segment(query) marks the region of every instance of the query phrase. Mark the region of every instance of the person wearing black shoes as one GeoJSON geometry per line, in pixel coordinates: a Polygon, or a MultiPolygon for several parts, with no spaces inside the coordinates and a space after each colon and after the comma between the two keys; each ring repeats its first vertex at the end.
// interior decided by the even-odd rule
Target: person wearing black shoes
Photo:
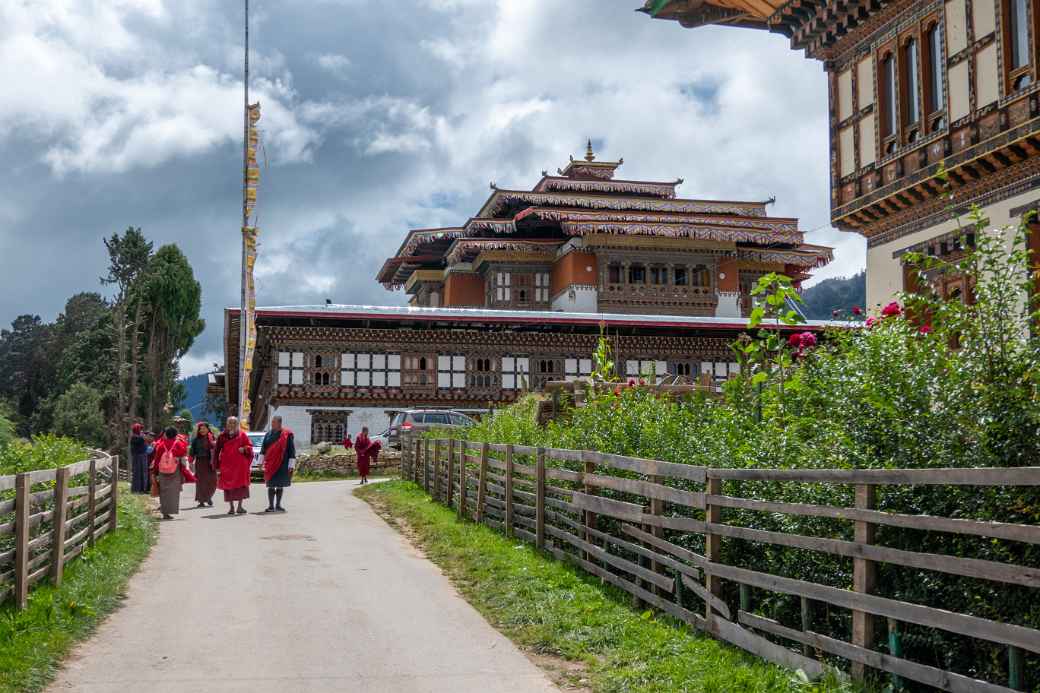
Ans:
{"type": "Polygon", "coordinates": [[[267,485],[269,505],[265,512],[285,512],[282,503],[284,489],[290,485],[296,462],[296,456],[293,431],[283,426],[282,416],[273,416],[271,423],[271,430],[266,434],[261,447],[261,454],[265,481],[267,485]]]}

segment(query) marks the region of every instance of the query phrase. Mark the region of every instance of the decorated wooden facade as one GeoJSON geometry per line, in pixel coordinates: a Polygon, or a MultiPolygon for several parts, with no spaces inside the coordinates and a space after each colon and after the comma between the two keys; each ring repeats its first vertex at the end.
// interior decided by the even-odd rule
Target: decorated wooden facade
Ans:
{"type": "Polygon", "coordinates": [[[572,160],[554,176],[545,172],[531,191],[503,189],[493,184],[491,195],[475,216],[459,227],[410,230],[396,255],[386,261],[377,278],[389,289],[404,288],[415,307],[457,307],[739,317],[748,311],[748,290],[761,275],[774,271],[785,273],[799,281],[832,258],[830,248],[806,244],[796,219],[771,217],[766,209],[770,202],[713,201],[677,198],[676,187],[683,181],[657,182],[614,179],[622,162],[597,161],[590,144],[583,160],[572,160]]]}
{"type": "MultiPolygon", "coordinates": [[[[275,410],[294,430],[300,443],[337,439],[366,425],[379,431],[386,427],[386,411],[417,407],[482,410],[513,401],[524,391],[540,389],[546,382],[590,376],[599,334],[607,334],[614,351],[618,377],[721,381],[736,372],[730,345],[746,327],[751,287],[765,272],[784,272],[798,280],[831,258],[831,249],[806,244],[795,219],[768,216],[768,202],[728,202],[681,199],[675,193],[681,180],[663,183],[614,179],[621,162],[598,162],[590,148],[583,160],[573,160],[555,176],[544,175],[531,192],[495,188],[477,215],[458,228],[411,230],[398,251],[381,269],[377,278],[389,289],[403,288],[411,295],[409,307],[316,306],[257,308],[257,340],[250,381],[240,390],[236,367],[214,382],[228,397],[230,410],[236,410],[238,391],[249,392],[252,428],[263,428],[275,410]]],[[[225,359],[232,365],[238,352],[240,312],[230,308],[225,315],[225,359]]]]}
{"type": "MultiPolygon", "coordinates": [[[[675,20],[688,27],[717,23],[762,28],[788,36],[793,47],[822,62],[829,78],[830,104],[832,223],[839,229],[858,232],[867,238],[868,303],[880,303],[908,286],[912,276],[901,265],[908,249],[938,255],[958,252],[956,223],[937,175],[944,166],[957,215],[978,203],[994,226],[1018,223],[1023,213],[1038,208],[1040,180],[1040,0],[901,0],[888,2],[835,0],[721,0],[707,3],[700,0],[648,0],[644,9],[659,18],[675,20]]],[[[964,286],[935,288],[947,294],[964,286]]]]}

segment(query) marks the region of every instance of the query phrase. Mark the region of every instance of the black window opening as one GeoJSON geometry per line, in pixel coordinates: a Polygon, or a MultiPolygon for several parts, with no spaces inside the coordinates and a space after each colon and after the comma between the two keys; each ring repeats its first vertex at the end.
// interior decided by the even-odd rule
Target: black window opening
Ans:
{"type": "Polygon", "coordinates": [[[676,267],[674,270],[674,282],[676,286],[686,286],[688,281],[687,274],[687,269],[684,267],[676,267]]]}
{"type": "Polygon", "coordinates": [[[641,265],[631,265],[629,268],[629,284],[645,284],[646,280],[646,269],[641,265]]]}
{"type": "Polygon", "coordinates": [[[610,264],[608,267],[608,282],[612,284],[620,284],[622,281],[622,267],[617,264],[610,264]]]}
{"type": "MultiPolygon", "coordinates": [[[[882,60],[881,77],[882,119],[882,134],[885,139],[892,137],[896,133],[897,113],[896,108],[897,98],[896,67],[895,56],[889,52],[882,60]]],[[[895,150],[895,142],[890,142],[886,147],[886,152],[889,153],[895,150]]]]}

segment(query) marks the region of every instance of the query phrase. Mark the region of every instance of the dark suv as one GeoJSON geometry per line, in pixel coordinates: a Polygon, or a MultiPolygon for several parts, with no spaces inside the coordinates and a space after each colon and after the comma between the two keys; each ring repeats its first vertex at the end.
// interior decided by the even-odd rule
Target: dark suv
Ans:
{"type": "Polygon", "coordinates": [[[433,429],[463,427],[474,424],[475,420],[463,414],[453,411],[426,409],[414,409],[398,412],[395,416],[387,433],[388,444],[391,448],[400,449],[400,433],[405,432],[420,432],[433,429]]]}

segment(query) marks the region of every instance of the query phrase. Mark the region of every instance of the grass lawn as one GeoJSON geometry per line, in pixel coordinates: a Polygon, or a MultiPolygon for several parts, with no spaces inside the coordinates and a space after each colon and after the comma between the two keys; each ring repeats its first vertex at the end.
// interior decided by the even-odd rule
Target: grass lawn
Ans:
{"type": "Polygon", "coordinates": [[[410,532],[429,558],[443,569],[464,596],[490,623],[531,654],[568,660],[563,666],[547,666],[563,684],[598,692],[667,691],[844,691],[843,685],[834,681],[812,684],[799,680],[795,673],[769,664],[696,632],[667,616],[631,610],[629,595],[541,554],[528,544],[511,540],[489,528],[457,520],[455,512],[433,502],[417,485],[406,481],[390,481],[355,491],[398,527],[410,532]]]}
{"type": "Polygon", "coordinates": [[[104,535],[92,549],[88,549],[66,566],[62,586],[56,589],[45,582],[30,593],[28,609],[19,612],[9,605],[0,608],[0,693],[22,693],[42,690],[52,678],[63,658],[77,642],[89,636],[103,619],[118,607],[128,580],[148,554],[156,538],[156,522],[148,513],[148,497],[131,495],[125,483],[120,488],[117,531],[104,535]]]}

